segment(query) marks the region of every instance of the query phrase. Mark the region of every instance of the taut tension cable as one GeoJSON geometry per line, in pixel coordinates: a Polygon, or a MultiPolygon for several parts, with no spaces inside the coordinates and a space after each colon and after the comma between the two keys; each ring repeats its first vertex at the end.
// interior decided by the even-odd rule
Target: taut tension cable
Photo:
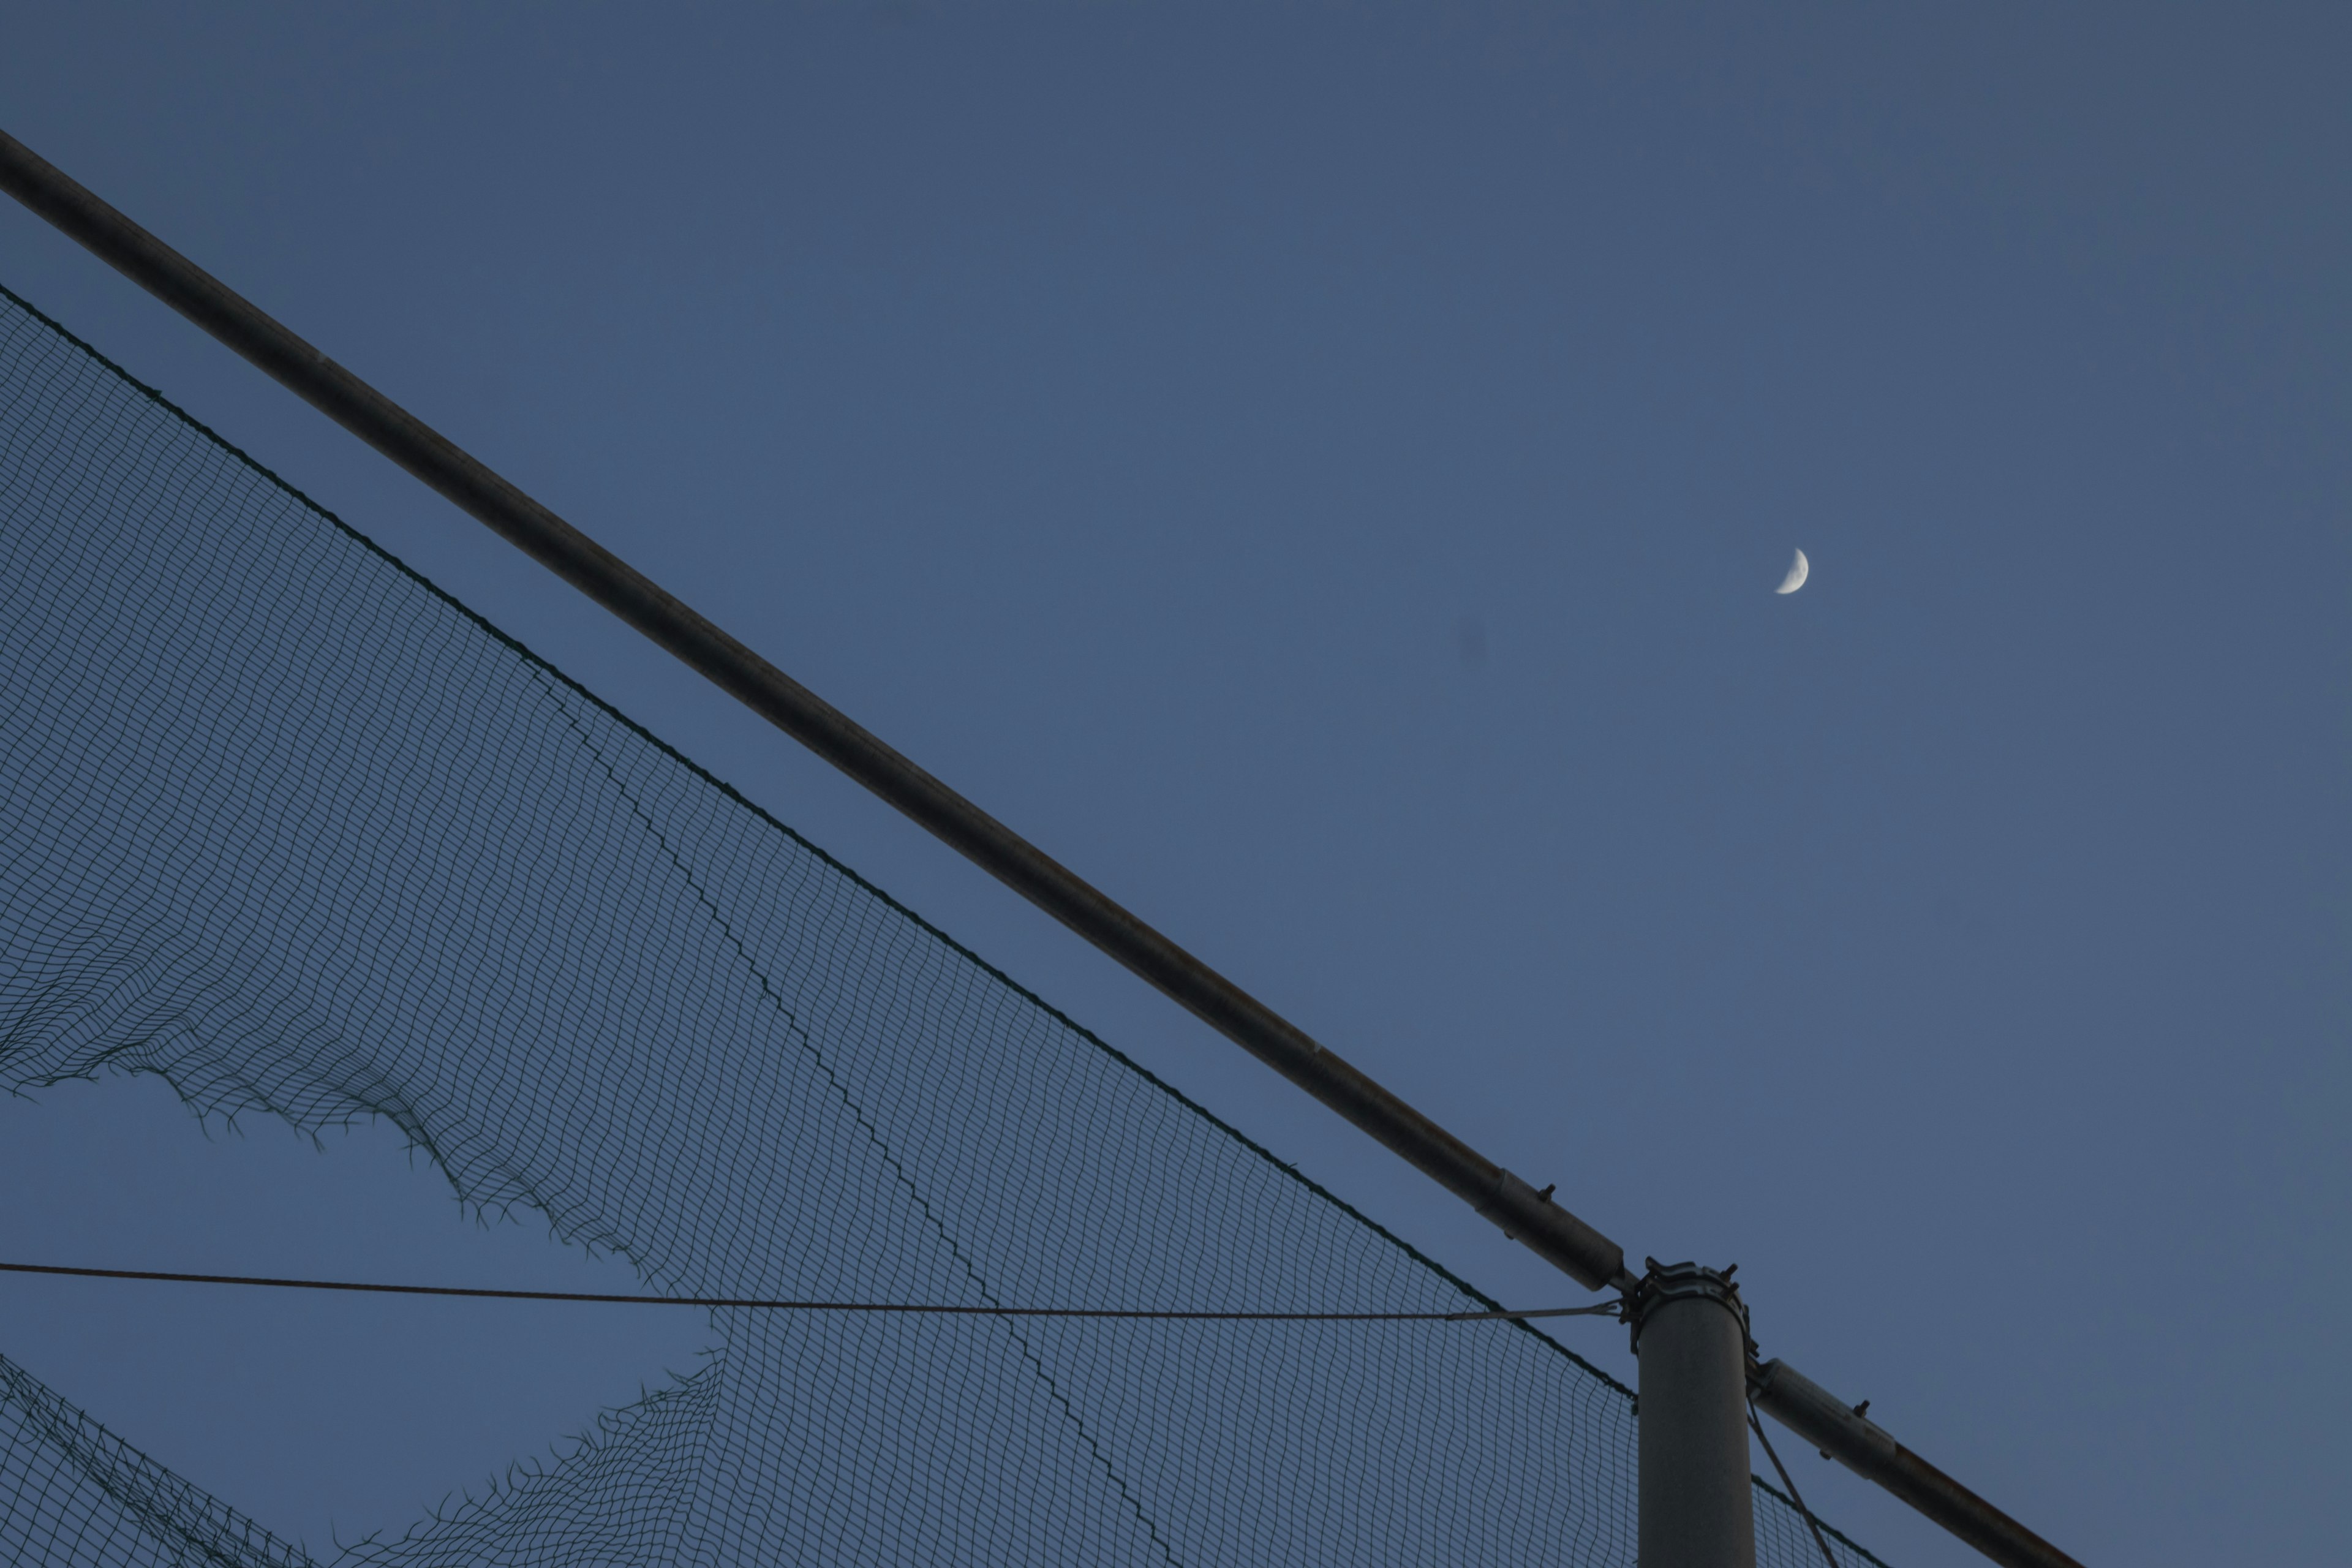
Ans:
{"type": "Polygon", "coordinates": [[[883,1303],[827,1300],[551,1291],[237,1276],[0,1262],[0,1271],[50,1276],[436,1297],[592,1303],[895,1314],[1205,1321],[1347,1322],[1454,1322],[1520,1321],[1560,1317],[1616,1315],[1619,1304],[1613,1301],[1571,1308],[1470,1311],[1305,1311],[1020,1307],[924,1303],[883,1303]]]}

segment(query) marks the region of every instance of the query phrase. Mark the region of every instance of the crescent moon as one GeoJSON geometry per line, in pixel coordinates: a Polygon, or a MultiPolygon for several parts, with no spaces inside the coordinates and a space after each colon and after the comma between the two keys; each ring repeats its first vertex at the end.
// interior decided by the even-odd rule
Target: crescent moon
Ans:
{"type": "Polygon", "coordinates": [[[1779,595],[1790,595],[1799,590],[1805,583],[1809,575],[1809,563],[1802,550],[1799,549],[1795,552],[1793,561],[1783,581],[1775,591],[1779,595]]]}

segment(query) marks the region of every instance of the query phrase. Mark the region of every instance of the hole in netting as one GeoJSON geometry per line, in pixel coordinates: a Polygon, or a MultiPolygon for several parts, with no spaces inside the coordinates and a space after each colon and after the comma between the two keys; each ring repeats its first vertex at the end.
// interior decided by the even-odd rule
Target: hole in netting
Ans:
{"type": "MultiPolygon", "coordinates": [[[[401,1299],[220,1287],[0,1275],[0,1350],[131,1445],[320,1558],[373,1531],[394,1538],[436,1506],[485,1488],[516,1461],[546,1460],[607,1412],[697,1371],[715,1341],[705,1312],[689,1309],[401,1299]]],[[[629,1293],[646,1289],[626,1261],[563,1244],[530,1212],[486,1218],[461,1208],[443,1174],[383,1121],[325,1131],[319,1142],[267,1115],[202,1126],[162,1079],[142,1074],[58,1085],[30,1098],[0,1098],[0,1258],[77,1266],[629,1293]]]]}

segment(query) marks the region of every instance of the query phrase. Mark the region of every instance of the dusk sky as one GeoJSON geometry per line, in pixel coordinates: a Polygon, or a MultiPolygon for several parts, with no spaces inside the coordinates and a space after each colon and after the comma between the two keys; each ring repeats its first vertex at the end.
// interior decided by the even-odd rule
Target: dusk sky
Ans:
{"type": "MultiPolygon", "coordinates": [[[[3,127],[1450,1129],[1622,1242],[1631,1256],[1738,1265],[1759,1341],[2085,1563],[2317,1563],[2341,1554],[2352,1196],[2352,15],[2336,6],[944,5],[44,5],[13,16],[0,73],[3,127]]],[[[780,735],[13,203],[0,202],[0,282],[1008,973],[1441,1261],[1516,1305],[1589,1299],[1391,1155],[780,735]]],[[[383,1302],[18,1277],[0,1280],[0,1350],[160,1460],[291,1539],[389,1532],[693,1363],[695,1314],[473,1302],[383,1302]]],[[[65,1085],[0,1108],[0,1260],[557,1289],[633,1289],[527,1223],[478,1226],[386,1127],[311,1142],[260,1120],[205,1130],[151,1077],[65,1085]]],[[[1898,1568],[1982,1560],[1792,1437],[1780,1447],[1816,1509],[1898,1568]]],[[[1570,1319],[1557,1337],[1630,1383],[1622,1329],[1570,1319]]]]}

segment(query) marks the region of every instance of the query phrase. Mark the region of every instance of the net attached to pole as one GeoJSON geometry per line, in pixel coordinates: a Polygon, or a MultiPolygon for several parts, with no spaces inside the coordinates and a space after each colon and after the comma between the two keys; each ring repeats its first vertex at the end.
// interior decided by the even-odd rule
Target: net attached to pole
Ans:
{"type": "MultiPolygon", "coordinates": [[[[541,1212],[565,1238],[624,1255],[652,1290],[681,1295],[1244,1310],[1454,1310],[1493,1304],[1190,1102],[596,699],[9,294],[0,300],[0,1089],[129,1071],[161,1074],[203,1115],[267,1112],[307,1130],[381,1116],[425,1150],[469,1205],[541,1212]]],[[[777,1313],[714,1311],[715,1352],[698,1372],[621,1413],[564,1459],[343,1557],[347,1563],[1631,1563],[1635,1426],[1625,1390],[1527,1325],[1204,1323],[777,1313]]],[[[300,1563],[300,1556],[103,1436],[12,1363],[0,1363],[0,1556],[63,1563],[300,1563]]],[[[1758,1493],[1763,1561],[1795,1568],[1813,1548],[1777,1493],[1758,1493]]]]}

